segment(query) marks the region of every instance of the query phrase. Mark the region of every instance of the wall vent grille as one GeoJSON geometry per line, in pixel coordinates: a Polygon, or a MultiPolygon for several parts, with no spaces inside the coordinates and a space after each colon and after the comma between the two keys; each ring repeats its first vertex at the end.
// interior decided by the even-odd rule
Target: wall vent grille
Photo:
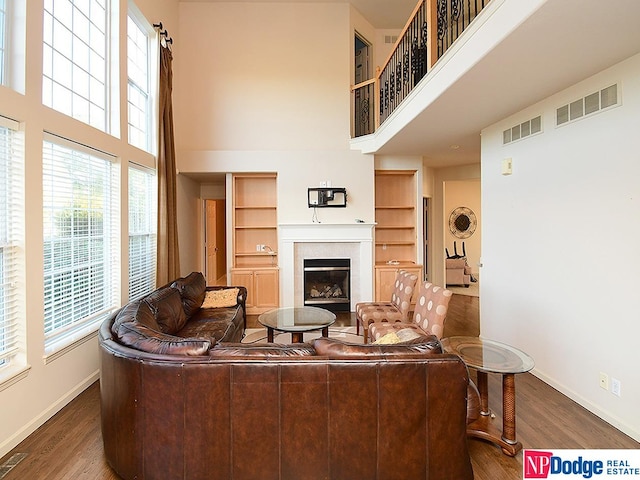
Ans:
{"type": "Polygon", "coordinates": [[[503,144],[507,144],[541,132],[541,116],[538,116],[531,119],[503,131],[503,144]]]}
{"type": "Polygon", "coordinates": [[[385,35],[385,43],[388,44],[395,44],[398,38],[398,36],[396,35],[385,35]]]}
{"type": "Polygon", "coordinates": [[[579,99],[556,109],[556,124],[559,126],[579,119],[591,114],[596,113],[605,109],[618,105],[618,85],[614,84],[610,86],[579,99]]]}

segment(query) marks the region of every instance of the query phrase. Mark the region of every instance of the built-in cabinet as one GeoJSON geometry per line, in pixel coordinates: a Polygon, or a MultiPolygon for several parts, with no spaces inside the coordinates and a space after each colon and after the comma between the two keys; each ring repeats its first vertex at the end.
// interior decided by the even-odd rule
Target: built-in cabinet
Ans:
{"type": "Polygon", "coordinates": [[[247,314],[254,315],[260,314],[266,311],[279,306],[279,272],[277,268],[242,268],[238,269],[234,268],[232,271],[232,285],[244,285],[247,289],[247,297],[246,302],[247,314]]]}
{"type": "Polygon", "coordinates": [[[417,190],[416,186],[417,178],[417,172],[413,170],[375,170],[375,264],[374,268],[376,301],[389,301],[394,287],[394,282],[397,271],[404,270],[416,273],[421,282],[423,277],[421,265],[417,263],[417,190]]]}
{"type": "Polygon", "coordinates": [[[277,174],[267,173],[259,174],[234,174],[232,183],[233,193],[233,266],[231,270],[231,284],[246,286],[248,291],[247,306],[247,314],[259,314],[279,305],[279,286],[277,242],[277,174]]]}

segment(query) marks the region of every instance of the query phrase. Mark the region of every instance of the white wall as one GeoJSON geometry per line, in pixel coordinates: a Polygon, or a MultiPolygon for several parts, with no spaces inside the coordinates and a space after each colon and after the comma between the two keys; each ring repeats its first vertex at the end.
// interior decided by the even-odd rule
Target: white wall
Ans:
{"type": "MultiPolygon", "coordinates": [[[[347,4],[231,3],[188,3],[180,3],[180,68],[176,71],[177,85],[174,89],[174,104],[178,168],[181,173],[226,172],[278,172],[278,222],[283,223],[312,223],[312,213],[307,204],[307,189],[330,179],[333,186],[346,188],[348,196],[347,208],[318,208],[318,216],[323,223],[352,223],[358,218],[373,222],[373,156],[350,151],[350,88],[353,72],[353,32],[371,29],[358,14],[351,18],[352,11],[347,4]]],[[[185,249],[196,250],[197,245],[183,243],[181,238],[181,257],[188,258],[185,249]]]]}
{"type": "MultiPolygon", "coordinates": [[[[26,267],[24,272],[26,289],[25,333],[26,359],[29,367],[25,376],[14,378],[15,382],[2,383],[0,391],[0,457],[2,457],[88,386],[98,379],[99,364],[97,339],[94,335],[47,364],[43,361],[44,343],[43,231],[42,174],[42,150],[43,132],[47,131],[102,150],[115,156],[120,164],[122,199],[121,269],[122,273],[121,298],[125,300],[128,290],[128,220],[126,212],[127,184],[127,163],[131,161],[153,166],[155,157],[129,146],[125,138],[106,134],[50,109],[42,106],[42,33],[43,17],[42,2],[26,1],[26,71],[22,72],[26,87],[23,95],[0,86],[0,114],[15,119],[23,124],[25,139],[25,207],[26,211],[25,246],[26,267]]],[[[177,31],[177,0],[137,0],[137,5],[150,23],[162,21],[178,44],[177,31]]],[[[118,37],[126,39],[127,0],[119,0],[119,4],[122,29],[118,37]]],[[[126,61],[120,63],[122,91],[126,93],[126,61]]],[[[126,95],[119,103],[120,112],[126,112],[126,95]]],[[[126,132],[126,117],[120,118],[120,130],[126,132]]],[[[8,379],[0,371],[0,383],[8,379]]],[[[126,51],[121,44],[121,53],[126,51]]]]}
{"type": "Polygon", "coordinates": [[[639,357],[637,342],[640,337],[640,314],[637,307],[640,252],[638,248],[640,208],[640,59],[637,55],[484,130],[482,136],[483,263],[481,289],[481,330],[483,336],[507,342],[528,352],[536,361],[535,374],[636,439],[640,441],[640,418],[637,407],[640,402],[640,384],[637,367],[639,357]],[[560,127],[555,126],[554,109],[619,81],[621,105],[560,127]],[[543,133],[502,147],[502,130],[538,115],[543,115],[543,133]],[[599,371],[622,381],[622,396],[618,397],[599,387],[599,371]],[[501,176],[501,160],[509,157],[513,158],[513,175],[501,176]]]}

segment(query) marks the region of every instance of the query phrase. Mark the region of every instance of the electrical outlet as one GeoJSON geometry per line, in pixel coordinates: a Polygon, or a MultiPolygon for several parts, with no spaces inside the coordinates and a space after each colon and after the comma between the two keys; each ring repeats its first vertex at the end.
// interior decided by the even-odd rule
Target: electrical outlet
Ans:
{"type": "Polygon", "coordinates": [[[619,397],[621,396],[621,381],[615,378],[611,378],[611,392],[615,395],[619,397]]]}
{"type": "Polygon", "coordinates": [[[260,244],[256,244],[256,251],[258,252],[262,251],[262,246],[260,244]]]}
{"type": "Polygon", "coordinates": [[[608,390],[609,382],[609,378],[607,374],[602,372],[600,372],[599,379],[599,383],[600,387],[606,390],[608,390]]]}

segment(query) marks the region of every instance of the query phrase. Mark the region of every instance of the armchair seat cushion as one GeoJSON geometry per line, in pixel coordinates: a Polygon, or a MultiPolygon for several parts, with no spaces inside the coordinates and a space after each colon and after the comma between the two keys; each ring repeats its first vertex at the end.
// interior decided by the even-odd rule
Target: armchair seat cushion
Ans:
{"type": "Polygon", "coordinates": [[[399,322],[404,320],[403,314],[397,308],[393,303],[389,302],[368,303],[365,302],[356,304],[356,315],[361,321],[362,325],[368,325],[374,322],[380,322],[384,321],[389,322],[399,322]]]}

